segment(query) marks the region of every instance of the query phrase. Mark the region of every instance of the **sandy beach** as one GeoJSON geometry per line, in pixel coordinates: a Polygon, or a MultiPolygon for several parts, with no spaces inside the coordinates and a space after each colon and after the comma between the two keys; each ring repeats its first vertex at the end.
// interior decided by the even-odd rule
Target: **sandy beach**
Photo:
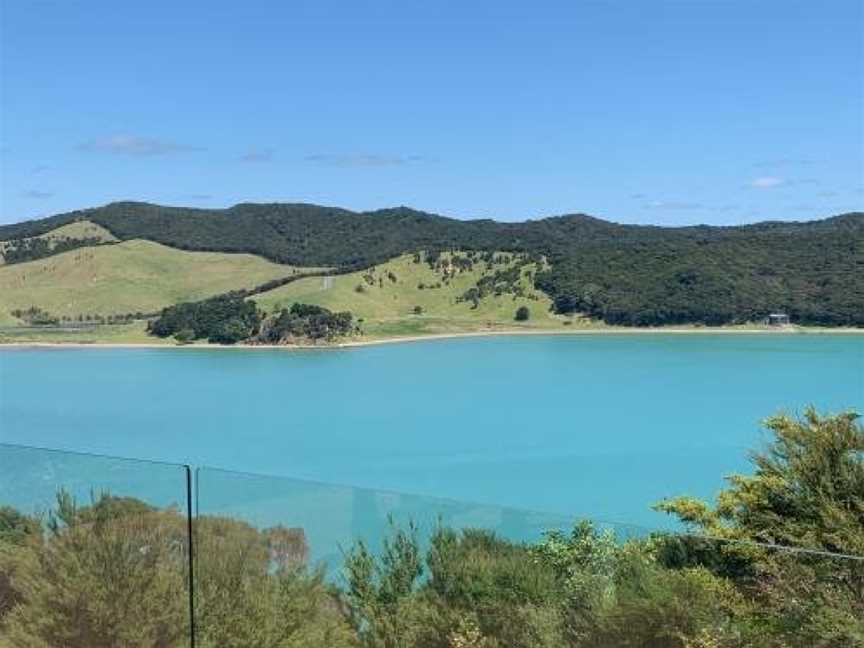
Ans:
{"type": "Polygon", "coordinates": [[[344,349],[383,345],[482,337],[521,336],[571,336],[708,335],[864,335],[864,329],[846,328],[789,327],[785,328],[677,327],[626,328],[625,327],[565,330],[499,330],[443,333],[383,338],[355,339],[327,344],[241,344],[231,345],[206,343],[174,344],[169,342],[125,343],[99,342],[0,342],[0,349],[51,348],[149,349],[232,350],[303,350],[344,349]]]}

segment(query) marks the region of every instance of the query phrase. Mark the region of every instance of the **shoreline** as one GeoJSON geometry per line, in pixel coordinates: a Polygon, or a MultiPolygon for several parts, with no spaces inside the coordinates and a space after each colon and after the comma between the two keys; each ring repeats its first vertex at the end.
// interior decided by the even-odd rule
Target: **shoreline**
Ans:
{"type": "Polygon", "coordinates": [[[687,335],[864,335],[864,328],[785,328],[781,329],[708,327],[692,328],[673,327],[631,328],[605,328],[566,330],[496,330],[442,333],[338,342],[330,344],[307,344],[285,345],[263,344],[239,344],[233,345],[204,343],[182,344],[151,342],[48,342],[41,341],[25,342],[0,342],[0,349],[52,348],[61,349],[67,348],[76,349],[90,348],[105,349],[173,349],[216,350],[321,350],[358,348],[374,346],[467,338],[513,336],[607,336],[622,335],[626,336],[687,335]]]}

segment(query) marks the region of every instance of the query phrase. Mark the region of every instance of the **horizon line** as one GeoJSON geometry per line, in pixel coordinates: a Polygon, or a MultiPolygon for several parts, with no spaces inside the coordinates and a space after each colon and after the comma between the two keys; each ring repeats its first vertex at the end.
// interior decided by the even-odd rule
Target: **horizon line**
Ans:
{"type": "Polygon", "coordinates": [[[122,204],[143,205],[172,209],[183,209],[207,212],[225,212],[243,206],[300,206],[336,210],[355,215],[371,215],[382,212],[403,209],[420,213],[429,216],[464,222],[490,222],[502,224],[515,224],[544,221],[557,218],[582,217],[610,224],[629,227],[653,227],[665,229],[679,229],[700,227],[723,228],[744,227],[772,223],[811,223],[824,221],[843,216],[864,214],[864,208],[803,219],[787,219],[766,218],[755,221],[720,224],[702,222],[687,224],[633,223],[614,220],[579,211],[575,211],[528,217],[517,220],[501,220],[491,217],[464,217],[447,215],[434,211],[428,211],[404,204],[380,207],[368,210],[353,209],[346,207],[309,202],[279,201],[241,201],[225,207],[204,207],[179,204],[168,204],[139,200],[115,200],[94,206],[62,211],[20,220],[5,222],[0,221],[0,228],[34,222],[69,214],[91,211],[122,204]]]}

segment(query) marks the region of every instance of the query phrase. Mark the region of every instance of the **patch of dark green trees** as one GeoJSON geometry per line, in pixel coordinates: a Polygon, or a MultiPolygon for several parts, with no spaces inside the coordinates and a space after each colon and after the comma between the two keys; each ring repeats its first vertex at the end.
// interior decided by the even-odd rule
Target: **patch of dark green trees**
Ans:
{"type": "Polygon", "coordinates": [[[158,317],[148,324],[148,332],[159,337],[175,337],[181,344],[201,339],[218,344],[233,344],[241,342],[272,344],[301,341],[329,341],[357,332],[357,326],[350,312],[334,312],[319,306],[296,303],[289,308],[284,308],[268,316],[261,313],[254,302],[246,300],[243,294],[231,293],[196,302],[182,303],[165,308],[158,317]]]}

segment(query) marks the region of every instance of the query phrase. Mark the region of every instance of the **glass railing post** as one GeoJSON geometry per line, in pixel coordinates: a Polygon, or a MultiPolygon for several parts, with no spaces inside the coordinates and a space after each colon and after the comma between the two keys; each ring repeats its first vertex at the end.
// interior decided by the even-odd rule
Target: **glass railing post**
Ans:
{"type": "Polygon", "coordinates": [[[193,521],[193,475],[191,466],[184,465],[186,481],[186,519],[188,568],[188,596],[190,629],[189,638],[191,648],[195,648],[196,643],[195,590],[195,551],[193,521]]]}

